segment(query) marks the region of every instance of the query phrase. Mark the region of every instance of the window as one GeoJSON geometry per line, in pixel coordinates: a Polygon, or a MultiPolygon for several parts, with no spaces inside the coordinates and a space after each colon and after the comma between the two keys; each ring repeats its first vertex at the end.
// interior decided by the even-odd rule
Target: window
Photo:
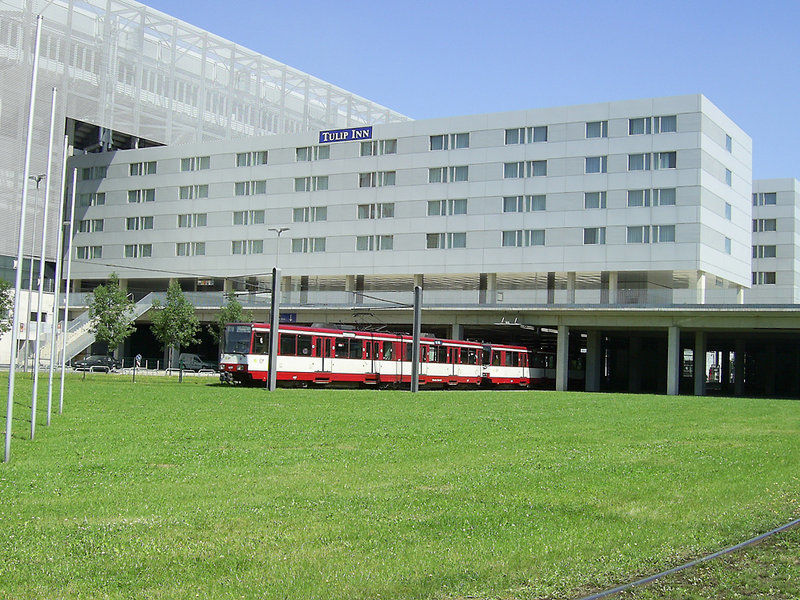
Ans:
{"type": "Polygon", "coordinates": [[[627,203],[628,207],[643,207],[650,206],[651,191],[648,189],[641,189],[639,190],[628,190],[627,197],[627,203]]]}
{"type": "Polygon", "coordinates": [[[467,214],[467,199],[452,199],[450,200],[436,200],[428,201],[428,207],[427,212],[428,216],[462,215],[467,214]]]}
{"type": "Polygon", "coordinates": [[[651,170],[651,155],[648,153],[640,153],[638,154],[629,154],[628,159],[628,167],[629,171],[646,170],[651,170]]]}
{"type": "Polygon", "coordinates": [[[317,237],[315,238],[296,238],[292,239],[291,251],[294,253],[324,252],[326,248],[326,238],[322,237],[317,237]]]}
{"type": "Polygon", "coordinates": [[[752,193],[753,206],[776,205],[777,201],[777,196],[775,192],[769,193],[752,193]]]}
{"type": "Polygon", "coordinates": [[[469,133],[457,133],[455,134],[447,134],[430,136],[430,150],[442,150],[466,148],[469,148],[469,133]]]}
{"type": "Polygon", "coordinates": [[[132,244],[124,246],[124,258],[143,258],[152,256],[152,244],[132,244]]]}
{"type": "Polygon", "coordinates": [[[607,120],[603,121],[586,122],[586,138],[608,138],[608,121],[607,120]]]}
{"type": "Polygon", "coordinates": [[[155,202],[155,189],[145,189],[143,190],[128,190],[128,203],[155,202]]]}
{"type": "Polygon", "coordinates": [[[79,221],[78,231],[83,233],[90,232],[102,232],[103,230],[104,223],[103,219],[93,219],[89,220],[83,220],[79,221]]]}
{"type": "Polygon", "coordinates": [[[502,246],[507,247],[518,247],[541,246],[545,245],[545,230],[541,229],[539,230],[514,230],[502,232],[502,246]]]}
{"type": "Polygon", "coordinates": [[[210,156],[196,156],[198,157],[181,158],[181,172],[204,170],[210,169],[210,156]]]}
{"type": "Polygon", "coordinates": [[[321,145],[319,146],[300,147],[296,148],[296,162],[302,162],[329,159],[330,157],[330,145],[321,145]]]}
{"type": "Polygon", "coordinates": [[[629,135],[651,134],[651,119],[648,117],[642,117],[640,118],[633,118],[629,119],[629,135]]]}
{"type": "Polygon", "coordinates": [[[607,173],[607,156],[595,156],[593,157],[585,157],[585,173],[607,173]]]}
{"type": "Polygon", "coordinates": [[[328,188],[328,175],[323,176],[312,176],[295,178],[295,192],[305,192],[327,190],[328,188]]]}
{"type": "Polygon", "coordinates": [[[107,175],[107,166],[94,166],[81,169],[81,180],[93,180],[105,178],[107,175]]]}
{"type": "Polygon", "coordinates": [[[596,227],[594,228],[584,228],[584,244],[605,244],[606,236],[606,227],[596,227]]]}
{"type": "Polygon", "coordinates": [[[393,186],[396,184],[396,171],[384,171],[382,172],[377,172],[359,173],[359,188],[393,186]]]}
{"type": "Polygon", "coordinates": [[[772,285],[776,284],[776,272],[752,272],[752,285],[772,285]]]}
{"type": "Polygon", "coordinates": [[[78,259],[86,260],[87,259],[97,259],[102,258],[102,246],[79,246],[76,250],[76,255],[78,259]]]}
{"type": "Polygon", "coordinates": [[[731,136],[726,134],[725,139],[725,147],[728,152],[732,152],[732,140],[731,136]]]}
{"type": "Polygon", "coordinates": [[[776,258],[776,245],[757,245],[752,247],[752,258],[776,258]]]}
{"type": "Polygon", "coordinates": [[[373,203],[371,204],[362,204],[357,206],[357,215],[358,219],[372,219],[389,218],[394,217],[394,211],[395,207],[394,203],[373,203]]]}
{"type": "Polygon", "coordinates": [[[258,180],[254,181],[235,182],[235,196],[242,196],[264,194],[266,193],[266,180],[258,180]]]}
{"type": "Polygon", "coordinates": [[[205,255],[205,242],[183,242],[176,244],[176,256],[198,256],[205,255]]]}
{"type": "Polygon", "coordinates": [[[650,226],[627,226],[627,243],[631,244],[636,243],[650,243],[650,226]]]}
{"type": "Polygon", "coordinates": [[[445,167],[429,168],[429,183],[438,183],[457,182],[468,181],[468,166],[452,166],[450,167],[445,167]]]}
{"type": "Polygon", "coordinates": [[[654,225],[652,228],[652,239],[654,243],[660,243],[675,242],[675,225],[654,225]]]}
{"type": "Polygon", "coordinates": [[[725,206],[724,210],[725,218],[730,221],[732,218],[732,206],[729,202],[725,202],[725,206]]]}
{"type": "Polygon", "coordinates": [[[106,204],[105,203],[105,193],[98,192],[96,193],[85,193],[79,195],[79,205],[83,207],[102,205],[106,204]]]}
{"type": "Polygon", "coordinates": [[[726,168],[725,171],[725,182],[728,186],[732,186],[732,171],[726,168]]]}
{"type": "Polygon", "coordinates": [[[306,222],[327,221],[327,207],[323,206],[313,206],[311,207],[293,208],[293,222],[306,222]]]}
{"type": "Polygon", "coordinates": [[[426,248],[431,249],[460,248],[466,248],[466,232],[459,232],[457,233],[439,233],[427,234],[426,239],[426,248]]]}
{"type": "Polygon", "coordinates": [[[666,152],[660,152],[654,153],[654,161],[656,169],[672,169],[676,168],[676,151],[670,151],[666,152]]]}
{"type": "Polygon", "coordinates": [[[390,139],[388,140],[378,140],[361,142],[360,153],[361,156],[372,156],[390,154],[397,154],[397,139],[390,139]]]}
{"type": "Polygon", "coordinates": [[[194,214],[179,214],[177,218],[179,228],[203,227],[207,225],[207,213],[196,213],[194,214]]]}
{"type": "Polygon", "coordinates": [[[207,184],[198,185],[180,186],[179,191],[179,195],[180,199],[191,199],[208,198],[208,190],[209,188],[207,184]]]}
{"type": "Polygon", "coordinates": [[[653,132],[658,133],[677,132],[677,119],[676,115],[667,115],[665,116],[659,116],[653,117],[653,132]]]}
{"type": "Polygon", "coordinates": [[[265,223],[265,211],[262,209],[258,210],[233,211],[233,225],[242,225],[261,224],[265,223]]]}
{"type": "Polygon", "coordinates": [[[511,196],[503,198],[503,212],[525,212],[542,211],[546,210],[546,195],[511,196]]]}
{"type": "Polygon", "coordinates": [[[506,145],[544,142],[548,141],[548,125],[527,127],[506,129],[505,134],[505,141],[506,145]]]}
{"type": "Polygon", "coordinates": [[[253,166],[266,165],[268,160],[268,153],[265,149],[264,151],[254,151],[239,153],[236,154],[236,167],[248,167],[253,166]]]}
{"type": "Polygon", "coordinates": [[[724,252],[729,255],[732,253],[732,243],[731,238],[725,236],[724,241],[724,252]]]}
{"type": "Polygon", "coordinates": [[[676,204],[676,188],[658,188],[653,190],[653,206],[665,206],[669,205],[671,206],[676,204]]]}
{"type": "Polygon", "coordinates": [[[517,178],[543,176],[547,175],[547,160],[536,160],[534,161],[508,163],[504,163],[504,178],[517,178]]]}
{"type": "Polygon", "coordinates": [[[773,232],[777,230],[776,225],[777,224],[776,219],[753,219],[752,232],[773,232]]]}
{"type": "Polygon", "coordinates": [[[131,163],[129,166],[129,174],[132,176],[139,176],[152,174],[156,174],[156,161],[145,162],[131,163]]]}
{"type": "Polygon", "coordinates": [[[597,208],[606,209],[606,194],[605,190],[600,192],[584,192],[584,205],[585,209],[599,209],[597,208]]]}
{"type": "Polygon", "coordinates": [[[371,235],[369,236],[357,236],[356,241],[356,251],[368,251],[393,250],[393,235],[371,235]]]}
{"type": "Polygon", "coordinates": [[[153,229],[153,216],[148,216],[146,217],[128,217],[126,220],[126,230],[132,231],[153,229]]]}
{"type": "Polygon", "coordinates": [[[263,254],[263,240],[236,240],[231,242],[231,253],[234,255],[259,254],[263,254]]]}

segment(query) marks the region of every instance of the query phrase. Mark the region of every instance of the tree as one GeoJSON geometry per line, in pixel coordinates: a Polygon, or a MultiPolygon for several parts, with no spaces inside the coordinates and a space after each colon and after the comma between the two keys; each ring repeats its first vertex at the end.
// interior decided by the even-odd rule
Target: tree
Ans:
{"type": "Polygon", "coordinates": [[[90,330],[98,340],[107,343],[110,351],[116,348],[129,336],[135,331],[132,313],[134,309],[134,303],[120,286],[118,277],[116,273],[112,273],[107,284],[96,286],[89,302],[90,330]]]}
{"type": "Polygon", "coordinates": [[[164,306],[157,300],[153,302],[154,314],[151,327],[154,335],[163,345],[167,349],[180,348],[199,341],[195,337],[200,327],[199,321],[195,313],[195,308],[185,297],[177,281],[173,281],[169,286],[164,306]]]}
{"type": "Polygon", "coordinates": [[[13,311],[13,293],[10,284],[6,281],[0,278],[0,335],[4,334],[10,330],[12,325],[13,311]]]}
{"type": "Polygon", "coordinates": [[[253,317],[251,313],[244,310],[242,306],[234,296],[229,295],[227,304],[222,307],[219,312],[215,321],[208,326],[208,332],[218,344],[222,338],[225,326],[230,323],[234,323],[253,322],[253,317]]]}

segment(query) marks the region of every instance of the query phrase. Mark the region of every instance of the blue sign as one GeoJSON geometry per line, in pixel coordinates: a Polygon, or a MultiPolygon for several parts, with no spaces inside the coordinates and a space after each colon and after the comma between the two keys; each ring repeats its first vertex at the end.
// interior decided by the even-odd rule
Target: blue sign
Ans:
{"type": "Polygon", "coordinates": [[[297,313],[280,313],[279,317],[280,323],[297,323],[297,313]]]}
{"type": "Polygon", "coordinates": [[[326,143],[347,141],[360,140],[367,140],[372,138],[372,126],[360,127],[336,130],[321,131],[319,135],[319,143],[326,143]]]}

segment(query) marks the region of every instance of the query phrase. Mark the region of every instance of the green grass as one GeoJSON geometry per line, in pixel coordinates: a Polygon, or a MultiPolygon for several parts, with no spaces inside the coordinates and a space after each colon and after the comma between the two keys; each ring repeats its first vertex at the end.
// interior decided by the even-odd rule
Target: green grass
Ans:
{"type": "Polygon", "coordinates": [[[155,378],[136,382],[98,374],[68,381],[65,411],[49,429],[40,424],[35,442],[27,441],[25,379],[18,387],[12,462],[0,468],[0,598],[457,598],[573,597],[652,573],[760,533],[800,515],[800,403],[793,401],[538,392],[405,392],[233,389],[209,384],[209,380],[155,378]]]}

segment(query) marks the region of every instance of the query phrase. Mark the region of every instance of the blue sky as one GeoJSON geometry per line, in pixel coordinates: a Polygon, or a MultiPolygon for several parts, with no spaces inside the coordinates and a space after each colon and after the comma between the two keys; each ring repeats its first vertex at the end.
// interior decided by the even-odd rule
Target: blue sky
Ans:
{"type": "Polygon", "coordinates": [[[208,0],[145,0],[146,4],[417,119],[667,95],[703,93],[753,137],[754,178],[800,177],[800,32],[800,0],[749,2],[738,1],[582,2],[577,1],[478,3],[460,1],[352,2],[269,2],[248,0],[226,3],[208,0]]]}

